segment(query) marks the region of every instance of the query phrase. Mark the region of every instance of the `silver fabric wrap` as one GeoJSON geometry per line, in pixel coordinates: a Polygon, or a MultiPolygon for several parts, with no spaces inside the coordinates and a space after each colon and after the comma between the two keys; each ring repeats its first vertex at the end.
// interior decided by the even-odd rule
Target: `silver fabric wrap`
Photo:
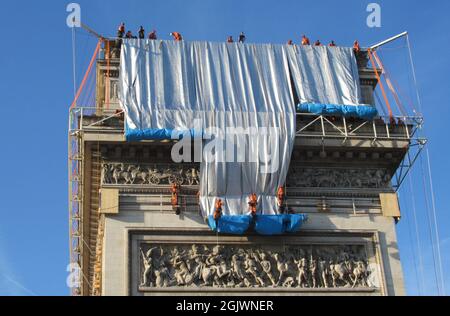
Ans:
{"type": "Polygon", "coordinates": [[[301,103],[312,103],[342,105],[360,105],[360,86],[358,66],[354,54],[353,49],[341,47],[311,46],[288,46],[287,52],[296,90],[301,103]]]}
{"type": "MultiPolygon", "coordinates": [[[[204,216],[213,214],[216,197],[224,201],[223,211],[227,215],[240,215],[248,213],[248,195],[257,193],[259,212],[266,214],[277,214],[276,196],[277,188],[285,184],[295,137],[296,114],[290,77],[292,72],[298,93],[319,102],[333,99],[314,86],[321,79],[313,74],[315,70],[309,66],[310,62],[321,69],[326,62],[331,69],[335,63],[339,66],[338,70],[328,69],[333,80],[332,85],[338,85],[342,92],[347,85],[345,101],[357,95],[353,70],[350,60],[353,54],[340,49],[333,52],[325,48],[316,54],[305,49],[305,54],[297,56],[293,47],[278,45],[196,42],[153,41],[152,40],[123,40],[121,55],[120,78],[120,97],[121,105],[126,114],[127,126],[131,129],[167,129],[188,130],[201,127],[211,139],[203,141],[204,152],[215,152],[214,160],[205,155],[201,164],[200,200],[204,216]],[[233,138],[234,128],[241,128],[244,132],[233,138]],[[199,119],[201,124],[194,127],[194,121],[199,119]],[[345,77],[346,83],[339,82],[345,77]],[[307,79],[308,85],[303,84],[307,79]]],[[[335,88],[333,95],[339,94],[335,88]]],[[[323,88],[328,89],[323,81],[323,88]]]]}

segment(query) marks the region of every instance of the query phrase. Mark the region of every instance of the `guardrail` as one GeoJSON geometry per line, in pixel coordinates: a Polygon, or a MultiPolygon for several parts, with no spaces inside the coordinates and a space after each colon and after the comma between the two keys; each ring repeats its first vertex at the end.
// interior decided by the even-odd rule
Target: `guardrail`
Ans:
{"type": "MultiPolygon", "coordinates": [[[[297,125],[296,136],[308,138],[326,138],[343,139],[344,142],[349,139],[355,139],[370,140],[375,143],[378,140],[405,141],[409,141],[416,138],[417,133],[423,124],[423,118],[419,116],[415,117],[397,116],[399,117],[388,117],[380,116],[373,120],[366,120],[350,118],[329,116],[305,113],[297,113],[297,125]]],[[[71,132],[82,130],[109,131],[114,131],[119,132],[125,130],[125,120],[123,111],[109,111],[91,107],[77,107],[70,110],[71,123],[69,128],[71,132]]],[[[423,138],[422,141],[427,142],[423,138]]]]}

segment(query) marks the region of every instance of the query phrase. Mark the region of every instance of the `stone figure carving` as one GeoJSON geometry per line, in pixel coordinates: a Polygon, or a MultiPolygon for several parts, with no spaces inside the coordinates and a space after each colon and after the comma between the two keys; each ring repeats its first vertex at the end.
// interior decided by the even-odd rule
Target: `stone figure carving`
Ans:
{"type": "Polygon", "coordinates": [[[270,261],[269,259],[268,261],[268,254],[267,254],[263,252],[261,253],[260,251],[260,255],[261,259],[260,264],[262,268],[263,271],[271,282],[271,286],[276,286],[277,282],[276,283],[275,278],[272,272],[272,265],[270,261]]]}
{"type": "Polygon", "coordinates": [[[287,246],[284,251],[270,251],[262,246],[253,248],[249,246],[201,246],[197,245],[185,246],[163,245],[156,247],[143,242],[140,249],[139,274],[141,279],[140,288],[151,289],[174,287],[258,288],[270,287],[277,288],[346,288],[350,290],[354,288],[370,288],[375,286],[369,280],[375,278],[370,269],[364,246],[360,245],[350,246],[326,245],[310,246],[287,246]]]}
{"type": "Polygon", "coordinates": [[[164,262],[162,262],[161,261],[160,266],[154,273],[156,278],[155,285],[157,288],[169,287],[170,282],[170,278],[169,271],[164,262]]]}
{"type": "Polygon", "coordinates": [[[146,185],[152,185],[156,186],[161,185],[170,185],[174,184],[181,185],[199,185],[199,171],[196,167],[191,167],[186,172],[183,166],[177,165],[168,166],[166,165],[138,165],[119,163],[103,163],[102,180],[102,184],[129,185],[135,184],[146,185]]]}
{"type": "Polygon", "coordinates": [[[381,169],[330,169],[308,168],[301,168],[294,166],[290,169],[287,181],[287,185],[290,187],[304,187],[327,188],[386,188],[390,187],[391,177],[387,170],[381,169]]]}
{"type": "Polygon", "coordinates": [[[189,185],[199,185],[199,172],[196,168],[192,168],[186,172],[186,180],[185,182],[189,185]]]}
{"type": "Polygon", "coordinates": [[[328,282],[329,269],[326,261],[321,258],[319,258],[319,262],[318,266],[319,270],[319,276],[321,284],[321,287],[327,288],[329,287],[328,282]]]}
{"type": "Polygon", "coordinates": [[[300,287],[307,287],[308,285],[308,279],[306,269],[307,271],[307,262],[306,258],[301,258],[300,260],[296,261],[296,262],[298,269],[298,279],[297,279],[299,288],[300,287]]]}
{"type": "Polygon", "coordinates": [[[143,286],[149,283],[152,284],[152,280],[153,262],[153,251],[157,248],[151,248],[150,251],[149,249],[145,255],[141,248],[141,252],[143,261],[144,270],[143,275],[143,280],[141,284],[141,286],[143,286]]]}

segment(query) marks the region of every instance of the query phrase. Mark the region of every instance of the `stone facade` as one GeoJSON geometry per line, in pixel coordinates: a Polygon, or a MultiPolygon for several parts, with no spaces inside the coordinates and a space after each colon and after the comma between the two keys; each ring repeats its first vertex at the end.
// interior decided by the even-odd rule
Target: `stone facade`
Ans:
{"type": "MultiPolygon", "coordinates": [[[[351,133],[337,132],[335,126],[328,127],[335,135],[329,138],[323,137],[319,120],[315,126],[299,118],[297,126],[309,126],[306,134],[297,136],[292,162],[287,181],[286,198],[289,208],[295,212],[308,214],[309,219],[300,234],[272,237],[257,236],[251,233],[240,237],[216,235],[212,233],[199,213],[197,198],[200,171],[198,164],[173,164],[170,160],[171,143],[152,142],[126,143],[123,137],[123,118],[117,117],[84,131],[83,225],[84,239],[89,248],[82,246],[85,255],[82,264],[84,273],[91,282],[94,274],[101,283],[98,289],[102,295],[330,295],[404,295],[402,272],[396,236],[394,219],[383,215],[379,193],[394,192],[391,180],[404,156],[408,141],[372,138],[368,136],[374,129],[380,138],[387,131],[384,123],[347,122],[349,126],[356,126],[351,133]],[[102,190],[118,191],[118,212],[114,214],[102,213],[99,203],[102,190]],[[172,210],[170,187],[174,183],[180,185],[180,215],[172,210]],[[101,235],[99,228],[96,209],[100,210],[101,235]]],[[[117,90],[118,60],[113,58],[111,62],[110,105],[107,114],[114,113],[117,107],[117,90]]],[[[367,103],[371,103],[376,79],[371,70],[363,68],[361,72],[362,87],[367,103]]],[[[101,61],[98,67],[98,113],[104,109],[104,95],[106,63],[101,61]]],[[[89,283],[85,281],[82,294],[92,294],[89,283]]],[[[89,127],[98,117],[84,118],[84,124],[89,127]]],[[[394,134],[404,126],[398,126],[387,133],[394,134]]]]}

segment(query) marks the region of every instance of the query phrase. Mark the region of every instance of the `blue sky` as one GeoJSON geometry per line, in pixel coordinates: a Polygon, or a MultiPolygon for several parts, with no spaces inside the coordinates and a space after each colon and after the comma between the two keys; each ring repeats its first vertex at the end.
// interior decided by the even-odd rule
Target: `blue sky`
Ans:
{"type": "MultiPolygon", "coordinates": [[[[67,162],[67,132],[68,108],[73,96],[71,30],[65,25],[67,1],[1,1],[0,16],[4,32],[0,52],[0,91],[2,112],[0,116],[0,125],[2,180],[0,184],[0,295],[68,295],[66,284],[68,257],[67,162]]],[[[422,98],[433,171],[444,271],[448,272],[450,260],[450,215],[447,208],[450,203],[447,181],[449,173],[446,123],[449,118],[450,83],[448,78],[450,42],[450,2],[445,0],[411,1],[376,1],[382,6],[382,28],[370,28],[366,26],[367,6],[371,1],[354,0],[342,1],[255,1],[251,0],[229,1],[185,1],[181,0],[151,1],[78,1],[82,9],[82,20],[100,33],[113,36],[119,22],[124,21],[135,32],[141,23],[149,30],[155,28],[161,38],[168,38],[168,32],[181,31],[186,40],[224,41],[228,35],[237,36],[241,30],[245,32],[250,42],[284,43],[291,38],[297,43],[304,32],[313,40],[320,39],[324,42],[334,39],[340,45],[351,45],[354,39],[359,39],[363,46],[377,42],[405,30],[409,30],[416,66],[419,86],[422,98]]],[[[408,294],[419,294],[420,283],[417,277],[417,252],[415,248],[410,195],[407,190],[402,192],[404,220],[398,226],[399,240],[408,294]]],[[[419,173],[415,172],[412,180],[419,206],[417,210],[425,270],[423,293],[436,294],[431,250],[419,173]]],[[[79,78],[87,65],[95,40],[77,30],[77,69],[79,78]]],[[[409,71],[392,53],[391,72],[406,77],[409,71]]],[[[390,59],[390,50],[382,53],[390,59]]]]}

